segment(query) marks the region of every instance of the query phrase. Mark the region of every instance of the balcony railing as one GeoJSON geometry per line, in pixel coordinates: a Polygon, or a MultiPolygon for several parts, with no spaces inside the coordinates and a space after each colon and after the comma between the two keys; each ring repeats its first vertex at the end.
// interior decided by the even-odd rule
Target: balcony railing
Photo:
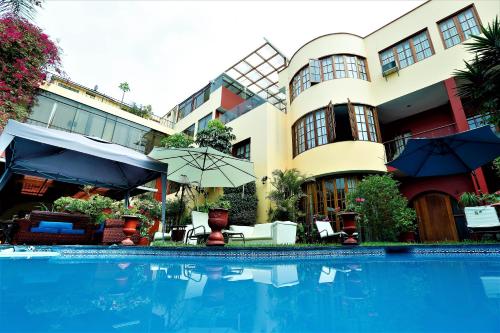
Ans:
{"type": "Polygon", "coordinates": [[[398,157],[399,155],[404,149],[409,138],[431,138],[453,134],[457,132],[456,128],[455,123],[445,125],[416,133],[408,133],[407,135],[403,134],[391,140],[387,141],[383,143],[386,151],[387,161],[388,163],[398,157]]]}
{"type": "Polygon", "coordinates": [[[151,115],[149,119],[155,122],[159,123],[159,124],[172,129],[174,128],[174,123],[171,121],[153,114],[154,115],[151,115]]]}
{"type": "Polygon", "coordinates": [[[229,110],[228,110],[218,118],[224,123],[227,123],[254,109],[259,106],[265,103],[267,101],[256,94],[254,96],[241,103],[229,110]]]}

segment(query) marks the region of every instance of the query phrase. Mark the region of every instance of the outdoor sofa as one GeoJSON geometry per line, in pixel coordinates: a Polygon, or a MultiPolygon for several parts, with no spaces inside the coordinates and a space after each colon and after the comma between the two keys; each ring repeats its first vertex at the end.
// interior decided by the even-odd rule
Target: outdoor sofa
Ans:
{"type": "Polygon", "coordinates": [[[297,224],[289,221],[276,221],[271,223],[265,223],[257,224],[253,227],[249,226],[238,226],[236,225],[230,226],[229,230],[232,232],[242,233],[245,238],[230,238],[228,242],[237,244],[240,243],[245,242],[245,244],[271,244],[276,245],[295,244],[297,224]]]}
{"type": "Polygon", "coordinates": [[[14,233],[13,238],[13,243],[16,244],[50,245],[55,244],[91,244],[96,227],[91,222],[88,216],[80,214],[73,214],[60,212],[38,211],[33,211],[30,215],[29,219],[22,219],[16,220],[17,225],[17,229],[14,233]]]}

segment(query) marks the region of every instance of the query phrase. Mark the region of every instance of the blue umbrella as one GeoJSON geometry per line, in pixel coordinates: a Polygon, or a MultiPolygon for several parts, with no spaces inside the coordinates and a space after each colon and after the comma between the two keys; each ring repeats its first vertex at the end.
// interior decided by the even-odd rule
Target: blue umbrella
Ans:
{"type": "Polygon", "coordinates": [[[403,152],[394,160],[386,165],[388,165],[398,169],[409,176],[418,177],[439,176],[469,173],[481,166],[486,164],[491,161],[500,156],[500,139],[492,130],[489,126],[483,126],[475,129],[447,136],[432,138],[418,138],[409,140],[403,152]]]}

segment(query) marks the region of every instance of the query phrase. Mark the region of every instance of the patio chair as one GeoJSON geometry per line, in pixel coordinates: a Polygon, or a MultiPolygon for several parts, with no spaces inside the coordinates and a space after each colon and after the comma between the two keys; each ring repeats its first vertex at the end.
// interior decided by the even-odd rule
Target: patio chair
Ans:
{"type": "Polygon", "coordinates": [[[211,229],[208,224],[208,213],[200,212],[196,211],[192,211],[192,229],[188,230],[186,236],[186,243],[189,243],[191,241],[196,241],[196,244],[200,243],[200,241],[206,241],[211,232],[211,229]]]}
{"type": "Polygon", "coordinates": [[[500,222],[496,211],[494,207],[488,206],[483,206],[481,207],[466,207],[464,210],[466,218],[467,223],[467,227],[474,238],[478,238],[479,235],[483,235],[487,233],[495,234],[500,233],[500,222]]]}
{"type": "Polygon", "coordinates": [[[316,226],[321,240],[324,241],[328,241],[333,239],[338,240],[343,236],[346,235],[343,231],[338,232],[334,232],[332,228],[331,223],[328,221],[315,221],[316,226]]]}

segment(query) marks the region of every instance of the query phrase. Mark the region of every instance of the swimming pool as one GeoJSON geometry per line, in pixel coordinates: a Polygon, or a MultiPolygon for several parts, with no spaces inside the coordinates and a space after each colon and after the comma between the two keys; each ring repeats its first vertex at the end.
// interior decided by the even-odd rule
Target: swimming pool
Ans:
{"type": "Polygon", "coordinates": [[[60,258],[0,259],[0,331],[9,332],[284,332],[500,332],[500,253],[491,247],[489,251],[405,253],[386,254],[384,250],[375,249],[338,252],[319,250],[310,255],[305,251],[280,253],[272,250],[262,253],[249,251],[253,256],[226,255],[223,251],[212,251],[207,254],[171,251],[162,256],[152,250],[139,251],[132,255],[122,255],[127,252],[95,253],[84,250],[63,250],[60,258]]]}

